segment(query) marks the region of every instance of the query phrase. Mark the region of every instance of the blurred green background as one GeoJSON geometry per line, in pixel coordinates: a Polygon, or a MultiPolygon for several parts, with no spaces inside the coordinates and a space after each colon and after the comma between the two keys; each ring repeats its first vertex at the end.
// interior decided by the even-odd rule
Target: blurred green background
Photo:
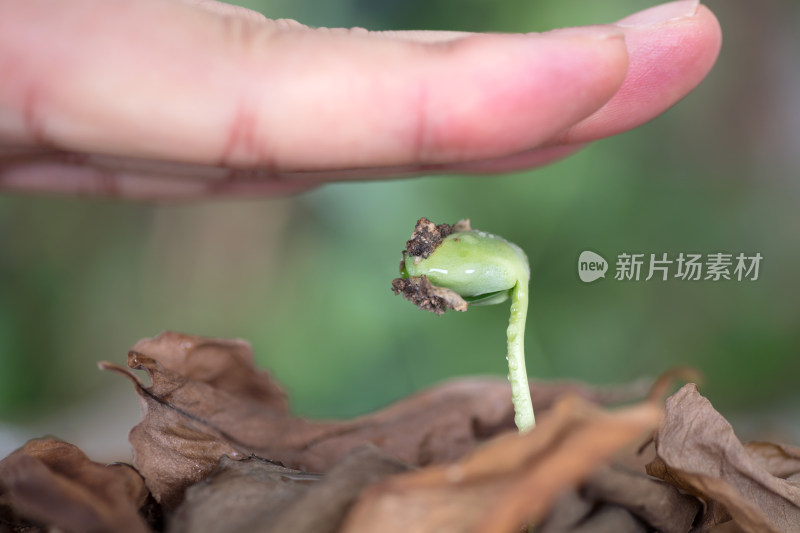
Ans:
{"type": "MultiPolygon", "coordinates": [[[[288,389],[295,413],[317,417],[345,417],[375,409],[434,382],[464,374],[505,374],[505,305],[436,317],[418,311],[389,291],[403,246],[419,216],[446,223],[468,216],[476,227],[505,236],[527,250],[532,264],[532,298],[526,341],[529,373],[542,378],[574,378],[600,384],[624,382],[680,364],[692,364],[708,376],[703,390],[723,413],[780,413],[798,435],[800,356],[799,251],[800,205],[800,57],[800,4],[794,1],[715,0],[707,3],[721,20],[725,41],[719,62],[706,81],[675,108],[640,129],[596,143],[570,159],[539,170],[498,177],[443,177],[385,182],[330,185],[296,197],[161,206],[42,196],[0,196],[0,456],[39,432],[55,432],[90,451],[124,448],[127,429],[138,420],[138,405],[128,382],[96,370],[95,361],[105,359],[124,364],[128,347],[165,329],[250,340],[260,365],[271,370],[288,389]],[[589,285],[578,281],[576,257],[588,248],[613,261],[618,253],[759,252],[764,257],[757,282],[615,281],[612,276],[589,285]]],[[[311,25],[499,31],[539,31],[561,26],[611,22],[650,4],[620,0],[252,0],[241,3],[274,18],[294,18],[311,25]]]]}

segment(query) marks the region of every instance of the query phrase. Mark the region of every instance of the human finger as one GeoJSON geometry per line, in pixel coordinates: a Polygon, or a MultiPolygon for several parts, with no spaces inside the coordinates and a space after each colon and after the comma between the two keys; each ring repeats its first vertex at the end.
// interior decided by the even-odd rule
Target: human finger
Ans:
{"type": "Polygon", "coordinates": [[[180,4],[143,0],[135,3],[75,0],[64,17],[47,16],[54,6],[48,0],[30,0],[24,3],[3,3],[0,12],[0,47],[9,51],[0,61],[12,74],[0,89],[0,137],[8,143],[51,147],[59,150],[235,167],[268,167],[281,172],[447,163],[496,157],[529,149],[593,112],[613,95],[624,77],[627,59],[620,32],[603,27],[530,35],[472,35],[434,43],[351,32],[317,30],[218,16],[180,4]]]}
{"type": "Polygon", "coordinates": [[[704,79],[714,65],[720,50],[722,38],[719,24],[712,12],[695,0],[683,0],[660,5],[637,13],[618,21],[615,25],[624,31],[629,60],[628,70],[623,84],[614,96],[593,114],[558,135],[550,144],[584,143],[630,130],[658,116],[688,94],[704,79]]]}

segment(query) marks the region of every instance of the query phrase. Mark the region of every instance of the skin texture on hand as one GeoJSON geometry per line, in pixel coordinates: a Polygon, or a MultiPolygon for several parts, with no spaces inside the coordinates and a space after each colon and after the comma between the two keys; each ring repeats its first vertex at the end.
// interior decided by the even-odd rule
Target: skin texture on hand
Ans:
{"type": "Polygon", "coordinates": [[[55,0],[0,1],[0,190],[112,195],[129,198],[160,199],[295,192],[334,180],[391,177],[442,172],[495,173],[534,167],[565,156],[587,142],[631,129],[657,116],[692,90],[711,69],[721,46],[720,28],[711,12],[693,0],[665,3],[610,25],[563,29],[537,34],[472,34],[452,32],[370,32],[360,29],[311,29],[292,21],[268,19],[245,9],[210,1],[142,0],[73,0],[68,4],[55,0]]]}

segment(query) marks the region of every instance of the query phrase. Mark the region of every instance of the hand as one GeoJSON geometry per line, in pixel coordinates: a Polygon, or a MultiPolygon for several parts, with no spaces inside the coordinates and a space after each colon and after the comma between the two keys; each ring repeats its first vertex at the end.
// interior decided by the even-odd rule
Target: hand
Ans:
{"type": "Polygon", "coordinates": [[[94,194],[150,199],[295,192],[332,180],[392,177],[436,172],[495,173],[534,167],[565,156],[589,141],[626,131],[655,117],[691,91],[711,69],[722,38],[715,17],[695,0],[672,2],[641,12],[612,25],[564,29],[538,34],[474,34],[447,32],[369,32],[359,29],[310,29],[292,21],[266,19],[254,12],[208,0],[71,0],[0,0],[0,190],[94,194]]]}

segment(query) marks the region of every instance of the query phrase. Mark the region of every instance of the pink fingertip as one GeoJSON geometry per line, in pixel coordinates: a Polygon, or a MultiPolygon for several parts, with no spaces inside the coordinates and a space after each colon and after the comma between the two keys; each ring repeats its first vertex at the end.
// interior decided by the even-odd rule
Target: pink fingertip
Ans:
{"type": "Polygon", "coordinates": [[[696,15],[700,4],[700,0],[678,0],[680,1],[671,2],[652,7],[629,16],[617,22],[615,26],[626,28],[626,27],[637,28],[670,22],[692,17],[696,15]]]}

